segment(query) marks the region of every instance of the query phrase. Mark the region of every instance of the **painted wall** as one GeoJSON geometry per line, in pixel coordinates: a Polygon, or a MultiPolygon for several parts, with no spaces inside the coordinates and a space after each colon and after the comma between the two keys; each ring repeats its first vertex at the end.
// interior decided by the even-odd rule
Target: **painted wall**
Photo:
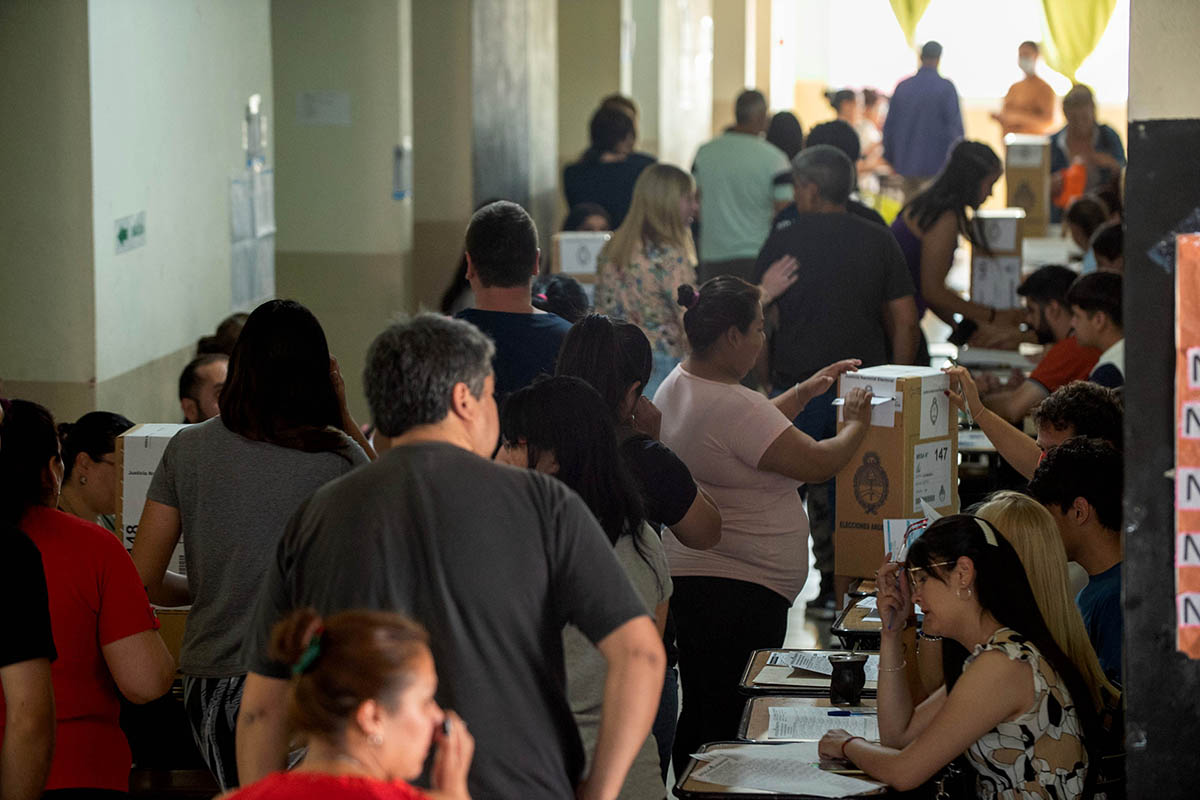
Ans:
{"type": "Polygon", "coordinates": [[[470,0],[443,0],[439,2],[417,2],[412,9],[412,71],[421,78],[412,84],[414,166],[413,229],[413,301],[420,306],[434,309],[451,279],[461,253],[463,235],[474,206],[471,168],[472,103],[465,101],[470,95],[471,70],[470,49],[470,0]]]}
{"type": "MultiPolygon", "coordinates": [[[[0,362],[0,380],[5,380],[7,396],[26,396],[50,403],[50,383],[74,384],[74,392],[84,396],[96,374],[95,315],[92,269],[91,159],[88,91],[87,4],[82,0],[53,0],[44,3],[0,3],[0,109],[0,173],[4,189],[0,194],[0,362]],[[43,384],[31,395],[28,382],[43,384]]],[[[87,404],[82,396],[74,402],[87,404]]]]}
{"type": "Polygon", "coordinates": [[[1200,4],[1167,0],[1133,0],[1130,24],[1130,73],[1129,118],[1133,120],[1199,118],[1200,114],[1200,93],[1196,93],[1194,80],[1180,79],[1185,75],[1195,76],[1197,66],[1195,34],[1200,22],[1200,4]],[[1163,69],[1163,65],[1179,65],[1180,70],[1163,69]]]}
{"type": "Polygon", "coordinates": [[[316,0],[276,0],[270,4],[276,159],[277,294],[304,302],[320,319],[332,351],[341,365],[351,409],[363,423],[369,418],[360,377],[370,341],[397,313],[411,310],[412,199],[393,199],[394,148],[412,135],[411,43],[413,25],[409,0],[350,0],[333,4],[316,0]],[[297,118],[298,94],[314,91],[345,92],[350,100],[350,125],[305,125],[297,118]]]}
{"type": "Polygon", "coordinates": [[[268,109],[271,95],[270,24],[267,0],[181,0],[169,3],[135,0],[123,3],[91,2],[87,10],[92,118],[91,129],[97,379],[102,382],[191,345],[231,311],[229,178],[243,166],[242,121],[248,96],[261,93],[268,109]],[[146,211],[146,246],[116,255],[115,219],[146,211]]]}

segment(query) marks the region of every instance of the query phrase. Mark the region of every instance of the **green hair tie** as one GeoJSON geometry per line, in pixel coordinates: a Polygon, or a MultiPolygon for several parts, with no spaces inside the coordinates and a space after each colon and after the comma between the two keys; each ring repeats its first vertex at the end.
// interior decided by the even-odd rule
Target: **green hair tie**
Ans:
{"type": "Polygon", "coordinates": [[[293,676],[299,676],[309,671],[319,656],[322,632],[317,632],[312,638],[301,656],[292,669],[293,676]]]}

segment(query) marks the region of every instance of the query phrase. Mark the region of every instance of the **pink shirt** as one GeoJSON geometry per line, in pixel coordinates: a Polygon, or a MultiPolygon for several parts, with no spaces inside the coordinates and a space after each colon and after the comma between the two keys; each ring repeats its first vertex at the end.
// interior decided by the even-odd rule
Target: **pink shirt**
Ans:
{"type": "Polygon", "coordinates": [[[777,473],[758,470],[757,465],[768,447],[793,423],[764,396],[748,388],[699,378],[677,366],[660,386],[652,402],[663,412],[660,440],[683,460],[700,486],[714,498],[722,514],[722,539],[716,547],[701,552],[683,546],[668,529],[664,531],[664,544],[673,577],[705,576],[735,579],[762,585],[793,601],[804,586],[807,575],[808,521],[797,491],[800,482],[777,473]]]}

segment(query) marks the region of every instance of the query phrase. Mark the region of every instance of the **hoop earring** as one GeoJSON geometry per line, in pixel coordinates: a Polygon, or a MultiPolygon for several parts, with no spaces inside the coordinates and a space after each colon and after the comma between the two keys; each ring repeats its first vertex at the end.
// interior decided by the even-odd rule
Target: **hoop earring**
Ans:
{"type": "Polygon", "coordinates": [[[376,747],[382,746],[384,740],[382,734],[376,733],[371,735],[369,740],[372,745],[376,747]]]}
{"type": "Polygon", "coordinates": [[[87,485],[87,477],[81,475],[80,478],[80,485],[87,485]]]}

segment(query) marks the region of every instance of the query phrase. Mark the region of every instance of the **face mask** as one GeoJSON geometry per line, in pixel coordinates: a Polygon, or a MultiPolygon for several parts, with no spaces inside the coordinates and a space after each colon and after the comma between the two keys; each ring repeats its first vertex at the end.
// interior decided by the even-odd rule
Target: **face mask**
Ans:
{"type": "Polygon", "coordinates": [[[1035,70],[1035,65],[1036,63],[1034,59],[1026,58],[1019,58],[1018,63],[1019,66],[1022,71],[1029,75],[1033,74],[1035,70]]]}

